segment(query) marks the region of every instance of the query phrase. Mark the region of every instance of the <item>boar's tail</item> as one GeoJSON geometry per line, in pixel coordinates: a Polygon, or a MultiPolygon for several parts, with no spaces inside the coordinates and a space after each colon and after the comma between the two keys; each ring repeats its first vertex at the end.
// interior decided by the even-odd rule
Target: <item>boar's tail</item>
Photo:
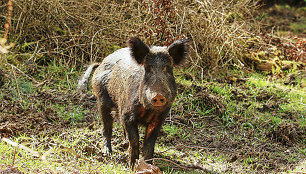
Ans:
{"type": "Polygon", "coordinates": [[[79,80],[77,88],[77,91],[81,93],[85,93],[87,90],[88,82],[91,75],[94,69],[95,69],[101,64],[99,63],[94,63],[90,65],[89,65],[87,69],[84,73],[79,80]]]}

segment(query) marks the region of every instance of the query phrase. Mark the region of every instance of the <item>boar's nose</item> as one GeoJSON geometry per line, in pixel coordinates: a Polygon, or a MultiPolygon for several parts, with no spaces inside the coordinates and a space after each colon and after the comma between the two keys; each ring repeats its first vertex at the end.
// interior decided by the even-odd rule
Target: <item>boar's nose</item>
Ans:
{"type": "Polygon", "coordinates": [[[165,105],[167,101],[165,97],[159,94],[158,94],[153,98],[152,98],[151,102],[153,106],[164,106],[165,105]]]}

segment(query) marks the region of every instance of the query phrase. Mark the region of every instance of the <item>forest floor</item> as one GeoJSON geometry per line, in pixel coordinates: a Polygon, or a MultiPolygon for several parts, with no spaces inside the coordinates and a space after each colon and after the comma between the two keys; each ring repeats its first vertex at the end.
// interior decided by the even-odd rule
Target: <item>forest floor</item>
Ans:
{"type": "MultiPolygon", "coordinates": [[[[179,96],[171,112],[171,116],[167,120],[157,144],[155,157],[160,158],[153,162],[167,173],[203,173],[261,173],[287,171],[293,170],[297,166],[305,159],[305,73],[301,71],[295,76],[294,85],[285,85],[283,80],[275,81],[268,80],[272,76],[265,76],[255,73],[248,75],[240,75],[239,81],[226,80],[229,78],[215,79],[200,85],[195,84],[185,76],[178,76],[179,90],[179,96]],[[178,166],[171,164],[168,160],[175,162],[178,166]]],[[[127,143],[122,135],[122,127],[116,122],[113,139],[114,155],[111,159],[103,155],[101,151],[103,137],[95,103],[95,99],[88,95],[81,97],[74,91],[77,72],[71,72],[70,75],[63,75],[62,79],[52,80],[39,87],[33,87],[30,82],[18,77],[19,93],[12,80],[11,86],[5,86],[1,89],[0,116],[0,133],[2,137],[7,137],[16,142],[38,152],[38,156],[22,149],[15,148],[3,140],[0,144],[1,164],[0,169],[5,171],[8,165],[13,166],[19,166],[18,169],[26,173],[31,172],[59,172],[59,165],[63,171],[77,172],[95,172],[116,170],[123,173],[127,171],[127,143]],[[117,164],[122,165],[123,169],[100,169],[102,164],[108,164],[110,160],[117,164]],[[43,165],[41,158],[44,154],[47,158],[47,165],[43,165]],[[95,162],[86,165],[85,158],[95,162]]],[[[56,69],[49,66],[49,70],[56,69]]],[[[303,165],[305,172],[305,160],[303,165]]]]}
{"type": "MultiPolygon", "coordinates": [[[[165,124],[156,145],[153,164],[157,166],[165,173],[297,173],[306,173],[306,101],[306,82],[305,65],[292,70],[270,73],[260,73],[253,70],[232,70],[227,73],[201,80],[193,78],[188,69],[175,69],[175,74],[179,88],[177,99],[165,124]]],[[[119,123],[115,121],[112,142],[114,153],[112,157],[104,156],[102,152],[102,127],[97,112],[95,99],[90,92],[84,96],[80,96],[76,91],[77,80],[83,71],[52,63],[47,66],[40,66],[29,64],[21,70],[14,66],[7,70],[0,71],[0,138],[0,173],[134,173],[127,166],[128,155],[127,150],[128,144],[123,135],[123,131],[119,123]]],[[[266,31],[279,21],[275,19],[281,16],[288,18],[281,23],[285,25],[278,31],[282,34],[297,35],[301,38],[305,38],[305,27],[301,27],[306,18],[299,16],[285,15],[279,12],[288,7],[273,6],[262,16],[266,22],[266,31]]],[[[140,140],[143,140],[143,129],[141,129],[140,140]]]]}

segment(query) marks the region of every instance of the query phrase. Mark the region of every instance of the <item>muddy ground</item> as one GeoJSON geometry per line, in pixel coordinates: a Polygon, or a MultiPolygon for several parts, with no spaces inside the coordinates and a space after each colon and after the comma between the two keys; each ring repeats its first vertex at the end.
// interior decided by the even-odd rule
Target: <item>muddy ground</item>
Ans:
{"type": "MultiPolygon", "coordinates": [[[[190,151],[198,150],[217,155],[223,154],[232,166],[222,170],[223,172],[238,173],[244,173],[241,164],[246,158],[259,158],[255,162],[250,161],[249,165],[259,173],[265,173],[285,171],[292,169],[297,165],[296,161],[288,161],[281,155],[277,155],[280,153],[286,156],[299,153],[297,149],[302,148],[299,143],[305,139],[305,130],[294,124],[281,124],[276,130],[266,134],[266,141],[260,141],[253,134],[257,131],[250,129],[241,129],[240,125],[245,121],[238,116],[234,118],[240,124],[224,127],[224,121],[218,117],[225,109],[220,96],[210,93],[205,86],[192,86],[197,90],[194,94],[195,100],[201,100],[208,107],[214,107],[218,108],[211,115],[203,117],[195,111],[189,110],[183,115],[173,115],[164,123],[182,127],[192,137],[192,141],[184,139],[177,135],[168,139],[164,138],[157,141],[184,153],[188,155],[190,151]],[[194,128],[194,122],[202,122],[205,126],[201,128],[194,128]],[[196,149],[199,145],[205,149],[196,149]],[[235,136],[241,137],[238,139],[232,138],[235,136]]],[[[1,137],[15,137],[21,134],[29,136],[34,135],[46,135],[51,136],[69,132],[74,128],[88,128],[94,132],[102,128],[99,122],[95,105],[95,99],[90,95],[82,97],[72,91],[62,92],[38,89],[32,94],[27,97],[31,104],[26,110],[22,105],[25,104],[15,99],[10,89],[2,88],[0,91],[6,94],[0,102],[0,133],[1,137]],[[73,106],[81,106],[89,110],[83,119],[75,123],[70,120],[66,120],[59,114],[55,108],[51,107],[50,102],[60,104],[67,105],[66,110],[76,108],[73,106]]],[[[277,110],[281,103],[288,102],[276,97],[271,97],[264,92],[258,95],[258,100],[265,100],[270,99],[272,104],[258,109],[263,112],[277,110]]],[[[241,100],[251,98],[245,93],[240,92],[245,89],[243,82],[232,89],[233,96],[232,100],[241,100]]],[[[119,151],[126,152],[128,149],[123,137],[115,133],[113,146],[117,147],[119,151]]],[[[98,161],[100,157],[100,149],[94,146],[89,146],[84,150],[96,155],[98,161]]],[[[165,156],[161,153],[156,152],[155,156],[171,160],[174,160],[172,156],[165,156]]],[[[124,165],[127,161],[127,156],[119,156],[115,157],[124,165]]],[[[179,85],[179,91],[183,91],[187,90],[183,85],[179,85]]],[[[101,141],[101,137],[92,139],[89,141],[101,141]]],[[[188,166],[188,162],[184,163],[176,161],[179,164],[188,166]]],[[[167,137],[166,133],[162,132],[160,137],[167,137]]],[[[290,113],[286,113],[283,117],[290,117],[290,113]]],[[[229,83],[225,81],[222,83],[229,83]]],[[[116,130],[119,132],[123,130],[116,130]]]]}

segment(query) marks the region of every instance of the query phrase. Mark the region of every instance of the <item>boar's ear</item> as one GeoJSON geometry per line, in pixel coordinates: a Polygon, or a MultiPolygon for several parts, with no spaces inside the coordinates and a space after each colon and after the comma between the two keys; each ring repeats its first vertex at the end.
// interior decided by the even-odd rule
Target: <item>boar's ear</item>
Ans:
{"type": "Polygon", "coordinates": [[[170,45],[168,49],[168,51],[170,55],[173,59],[174,63],[174,65],[178,65],[183,63],[186,58],[187,55],[189,51],[189,44],[187,39],[179,39],[181,40],[177,40],[170,45]]]}
{"type": "Polygon", "coordinates": [[[128,47],[130,47],[131,51],[131,56],[138,62],[136,63],[142,64],[144,63],[144,59],[147,54],[148,54],[150,50],[149,47],[138,38],[136,37],[131,37],[127,42],[128,47]]]}

